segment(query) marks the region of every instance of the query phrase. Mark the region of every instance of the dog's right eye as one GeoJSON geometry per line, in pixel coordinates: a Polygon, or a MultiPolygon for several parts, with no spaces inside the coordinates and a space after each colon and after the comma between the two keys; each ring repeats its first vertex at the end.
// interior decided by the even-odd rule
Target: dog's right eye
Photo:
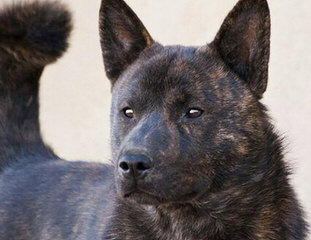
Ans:
{"type": "Polygon", "coordinates": [[[187,118],[196,118],[200,117],[203,113],[205,111],[196,108],[193,108],[189,109],[189,110],[186,115],[187,118]]]}
{"type": "Polygon", "coordinates": [[[132,109],[128,107],[127,107],[123,109],[123,114],[124,112],[125,117],[129,118],[133,118],[134,117],[134,113],[133,109],[132,109]]]}

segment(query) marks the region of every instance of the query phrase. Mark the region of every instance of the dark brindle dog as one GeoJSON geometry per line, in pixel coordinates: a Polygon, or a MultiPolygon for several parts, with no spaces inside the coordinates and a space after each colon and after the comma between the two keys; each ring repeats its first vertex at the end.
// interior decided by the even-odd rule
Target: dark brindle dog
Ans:
{"type": "Polygon", "coordinates": [[[115,166],[78,162],[67,162],[59,159],[43,143],[39,132],[38,113],[38,81],[44,66],[56,60],[66,48],[66,39],[71,27],[69,14],[60,4],[40,3],[26,4],[4,9],[0,15],[0,164],[2,172],[0,180],[0,239],[14,240],[59,239],[162,240],[295,240],[306,239],[307,228],[298,202],[288,180],[289,171],[283,159],[281,142],[271,125],[264,106],[259,101],[267,87],[270,33],[269,9],[266,0],[241,0],[226,19],[213,43],[200,47],[163,46],[153,40],[138,18],[122,0],[104,0],[100,12],[100,35],[106,70],[113,86],[112,115],[112,156],[115,166]]]}

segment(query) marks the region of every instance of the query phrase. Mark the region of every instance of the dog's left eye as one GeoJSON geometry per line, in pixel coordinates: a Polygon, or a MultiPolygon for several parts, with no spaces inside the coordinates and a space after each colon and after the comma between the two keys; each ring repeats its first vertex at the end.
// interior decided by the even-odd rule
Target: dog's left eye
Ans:
{"type": "Polygon", "coordinates": [[[186,114],[186,117],[189,118],[196,118],[200,117],[203,113],[205,111],[195,108],[191,108],[191,110],[190,108],[186,114]]]}

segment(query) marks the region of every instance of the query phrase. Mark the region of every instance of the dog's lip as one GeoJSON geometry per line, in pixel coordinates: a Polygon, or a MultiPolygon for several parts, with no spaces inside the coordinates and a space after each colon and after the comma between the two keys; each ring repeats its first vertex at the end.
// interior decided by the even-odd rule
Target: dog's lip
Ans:
{"type": "Polygon", "coordinates": [[[172,199],[167,199],[148,192],[140,189],[136,189],[123,194],[123,198],[125,199],[129,199],[132,197],[137,197],[140,195],[144,195],[163,203],[172,203],[179,204],[190,203],[194,200],[197,199],[200,194],[196,191],[193,191],[182,196],[180,198],[184,200],[172,199]]]}
{"type": "Polygon", "coordinates": [[[159,204],[167,202],[165,199],[153,194],[143,190],[134,190],[136,191],[132,191],[125,194],[123,194],[123,199],[126,201],[132,201],[132,200],[140,204],[145,205],[159,205],[159,204]]]}
{"type": "Polygon", "coordinates": [[[132,190],[128,192],[123,194],[124,199],[125,198],[128,198],[132,196],[134,194],[144,194],[155,198],[159,198],[158,197],[146,191],[139,189],[135,189],[133,190],[132,190]]]}

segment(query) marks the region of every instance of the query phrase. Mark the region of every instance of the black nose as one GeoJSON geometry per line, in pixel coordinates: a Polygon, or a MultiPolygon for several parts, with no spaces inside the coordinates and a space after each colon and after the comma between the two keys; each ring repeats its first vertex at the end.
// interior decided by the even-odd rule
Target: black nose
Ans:
{"type": "Polygon", "coordinates": [[[137,178],[142,178],[146,176],[150,170],[151,168],[151,162],[149,158],[147,156],[143,155],[125,155],[120,158],[119,163],[119,170],[123,176],[128,178],[132,177],[137,178]]]}

